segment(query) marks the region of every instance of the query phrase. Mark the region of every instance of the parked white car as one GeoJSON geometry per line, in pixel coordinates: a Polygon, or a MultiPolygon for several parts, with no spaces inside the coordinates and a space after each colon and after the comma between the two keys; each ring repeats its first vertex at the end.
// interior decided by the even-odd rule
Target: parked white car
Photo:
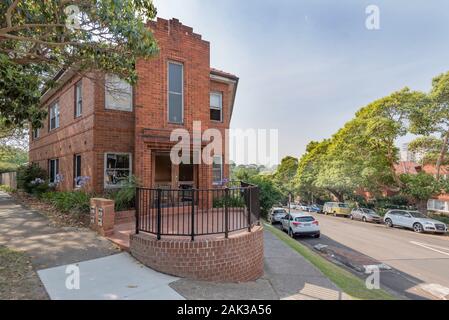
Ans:
{"type": "Polygon", "coordinates": [[[305,212],[309,212],[310,211],[310,207],[306,205],[300,205],[300,208],[299,209],[305,212]]]}
{"type": "Polygon", "coordinates": [[[411,229],[419,233],[427,232],[436,233],[447,233],[447,226],[442,222],[429,218],[421,213],[417,211],[401,210],[390,210],[384,215],[384,220],[385,224],[389,227],[394,227],[396,226],[411,229]]]}
{"type": "Polygon", "coordinates": [[[288,212],[283,208],[279,207],[275,207],[271,209],[268,215],[268,220],[271,224],[280,223],[282,218],[288,214],[288,212]]]}
{"type": "Polygon", "coordinates": [[[313,216],[309,214],[299,213],[292,213],[287,215],[281,219],[281,227],[283,231],[287,231],[289,235],[293,238],[298,235],[309,235],[319,239],[320,235],[320,228],[319,223],[313,216]]]}

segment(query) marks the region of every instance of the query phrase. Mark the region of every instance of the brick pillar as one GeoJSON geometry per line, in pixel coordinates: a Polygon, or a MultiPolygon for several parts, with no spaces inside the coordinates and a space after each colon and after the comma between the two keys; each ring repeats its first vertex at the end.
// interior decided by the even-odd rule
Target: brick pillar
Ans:
{"type": "Polygon", "coordinates": [[[114,205],[114,201],[112,200],[100,198],[90,198],[91,214],[91,222],[90,227],[99,233],[103,236],[107,236],[113,233],[114,228],[115,214],[114,205]]]}

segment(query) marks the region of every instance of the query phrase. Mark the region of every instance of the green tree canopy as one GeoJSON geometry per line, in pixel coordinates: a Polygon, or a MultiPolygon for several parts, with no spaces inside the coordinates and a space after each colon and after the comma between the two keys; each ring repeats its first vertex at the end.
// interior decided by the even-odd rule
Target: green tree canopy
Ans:
{"type": "Polygon", "coordinates": [[[85,75],[88,71],[97,70],[116,74],[133,84],[138,80],[134,67],[137,57],[149,58],[157,52],[157,46],[152,34],[146,25],[146,21],[156,16],[156,10],[151,0],[57,0],[35,1],[3,0],[0,4],[0,83],[0,112],[6,124],[22,125],[27,122],[31,122],[35,125],[40,125],[40,120],[45,116],[45,112],[39,108],[39,98],[44,88],[54,85],[51,80],[58,71],[75,67],[78,72],[85,75]]]}

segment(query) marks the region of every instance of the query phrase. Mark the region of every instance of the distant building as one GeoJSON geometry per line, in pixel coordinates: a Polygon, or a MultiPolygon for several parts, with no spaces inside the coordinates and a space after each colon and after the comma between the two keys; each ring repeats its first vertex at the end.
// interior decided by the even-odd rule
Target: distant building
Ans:
{"type": "Polygon", "coordinates": [[[422,153],[418,152],[414,152],[409,150],[409,143],[406,143],[402,144],[400,152],[400,161],[403,162],[417,162],[417,163],[421,162],[423,157],[422,153]]]}

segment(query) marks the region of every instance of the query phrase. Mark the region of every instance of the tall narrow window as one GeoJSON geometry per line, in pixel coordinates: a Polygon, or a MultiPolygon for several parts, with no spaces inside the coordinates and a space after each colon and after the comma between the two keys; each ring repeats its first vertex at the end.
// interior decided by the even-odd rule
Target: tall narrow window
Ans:
{"type": "Polygon", "coordinates": [[[81,181],[80,177],[82,176],[81,169],[81,155],[75,155],[74,158],[74,177],[75,187],[81,187],[81,181]]]}
{"type": "Polygon", "coordinates": [[[40,134],[40,129],[38,128],[33,128],[32,131],[32,139],[35,140],[39,138],[40,134]]]}
{"type": "Polygon", "coordinates": [[[108,109],[124,111],[133,111],[132,90],[132,86],[127,82],[116,75],[112,74],[106,74],[105,79],[105,108],[108,109]]]}
{"type": "Polygon", "coordinates": [[[82,115],[82,81],[80,81],[76,83],[75,88],[75,117],[78,117],[82,115]]]}
{"type": "Polygon", "coordinates": [[[54,183],[56,181],[56,177],[59,173],[59,159],[53,159],[49,160],[49,171],[48,169],[49,175],[49,179],[51,183],[54,183]]]}
{"type": "Polygon", "coordinates": [[[50,117],[49,130],[53,130],[54,129],[59,128],[60,116],[59,105],[57,101],[50,106],[50,117]]]}
{"type": "Polygon", "coordinates": [[[213,92],[211,93],[210,94],[210,119],[216,121],[222,121],[222,93],[218,92],[213,92]]]}
{"type": "Polygon", "coordinates": [[[222,156],[220,155],[215,155],[213,158],[213,163],[212,167],[213,175],[213,184],[221,184],[221,183],[223,179],[223,171],[222,156]]]}
{"type": "Polygon", "coordinates": [[[169,62],[168,67],[168,122],[180,124],[183,123],[183,105],[184,101],[183,96],[183,65],[179,63],[169,62]]]}

